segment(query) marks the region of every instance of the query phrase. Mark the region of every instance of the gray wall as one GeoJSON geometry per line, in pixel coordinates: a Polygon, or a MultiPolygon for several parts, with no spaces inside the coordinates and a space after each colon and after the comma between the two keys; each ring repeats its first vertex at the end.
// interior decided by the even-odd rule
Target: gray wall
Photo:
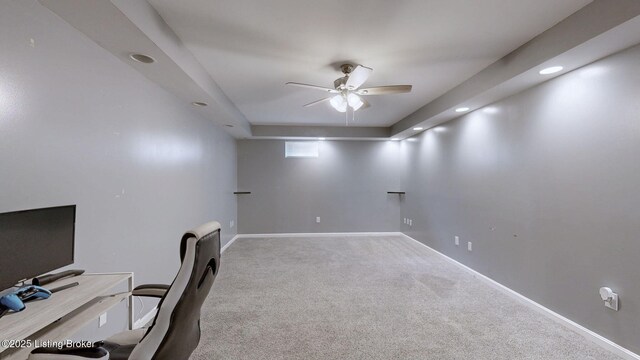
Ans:
{"type": "Polygon", "coordinates": [[[284,158],[285,141],[273,140],[243,140],[238,142],[238,190],[252,191],[252,195],[238,195],[238,232],[243,233],[341,232],[399,231],[400,202],[397,195],[387,195],[386,191],[396,191],[400,182],[399,142],[357,141],[320,141],[319,158],[284,158]],[[321,223],[314,222],[317,216],[321,217],[321,223]]]}
{"type": "MultiPolygon", "coordinates": [[[[640,91],[640,48],[633,48],[446,124],[438,131],[427,131],[414,141],[392,142],[324,141],[319,159],[285,159],[283,141],[239,141],[237,189],[253,191],[252,195],[238,197],[239,227],[242,233],[369,231],[398,231],[402,216],[414,219],[413,228],[402,228],[408,234],[546,306],[636,352],[640,352],[640,289],[636,265],[640,255],[640,193],[636,188],[640,181],[640,106],[637,98],[640,91]],[[616,313],[603,307],[596,290],[606,284],[621,295],[621,311],[616,313]],[[408,196],[402,201],[385,193],[402,185],[408,196]],[[453,235],[461,236],[461,247],[453,246],[453,235]],[[467,253],[465,243],[473,240],[474,250],[467,253]]],[[[228,221],[235,219],[236,155],[234,140],[178,99],[153,84],[33,1],[3,1],[0,25],[0,212],[73,203],[78,204],[76,266],[91,271],[135,271],[137,283],[170,281],[178,266],[177,250],[179,237],[184,230],[210,219],[221,220],[225,243],[233,234],[228,221]]],[[[104,332],[115,331],[113,316],[104,332]]]]}
{"type": "MultiPolygon", "coordinates": [[[[81,268],[91,272],[134,271],[136,283],[170,283],[179,266],[179,240],[183,232],[213,218],[221,222],[225,243],[235,234],[228,223],[236,218],[236,201],[232,193],[236,186],[236,158],[235,141],[222,130],[200,116],[189,104],[177,99],[89,40],[36,2],[30,1],[3,1],[0,13],[0,194],[0,212],[77,203],[76,256],[74,268],[81,268]]],[[[110,316],[110,324],[124,319],[119,316],[110,316]]]]}
{"type": "Polygon", "coordinates": [[[640,256],[640,120],[640,47],[635,47],[570,73],[470,114],[402,143],[402,158],[407,169],[404,184],[407,194],[401,215],[415,220],[412,228],[402,225],[405,233],[584,326],[636,352],[640,353],[640,278],[638,274],[638,260],[640,256]],[[597,292],[600,286],[609,286],[620,295],[620,312],[614,312],[604,307],[597,292]],[[466,241],[473,241],[473,252],[467,252],[466,241]],[[460,236],[460,247],[454,245],[454,235],[460,236]]]}

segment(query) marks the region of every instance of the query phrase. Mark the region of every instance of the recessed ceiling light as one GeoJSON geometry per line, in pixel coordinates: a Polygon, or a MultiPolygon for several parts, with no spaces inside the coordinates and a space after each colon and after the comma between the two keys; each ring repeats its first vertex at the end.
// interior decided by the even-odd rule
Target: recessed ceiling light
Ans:
{"type": "Polygon", "coordinates": [[[423,127],[414,127],[413,129],[414,131],[418,131],[423,130],[423,127]]]}
{"type": "Polygon", "coordinates": [[[205,107],[209,105],[208,104],[203,102],[196,102],[198,101],[190,103],[195,106],[201,107],[205,107]]]}
{"type": "Polygon", "coordinates": [[[543,75],[547,75],[559,72],[559,71],[563,70],[563,67],[561,66],[552,66],[554,67],[549,67],[539,71],[539,74],[543,75]]]}
{"type": "Polygon", "coordinates": [[[319,137],[318,140],[322,141],[327,140],[323,137],[319,137]]]}
{"type": "Polygon", "coordinates": [[[154,60],[152,57],[142,54],[136,53],[134,53],[129,56],[134,61],[146,64],[150,64],[155,62],[155,58],[154,60]]]}
{"type": "Polygon", "coordinates": [[[469,108],[467,107],[461,107],[456,109],[455,108],[455,112],[465,112],[469,110],[469,108]]]}
{"type": "Polygon", "coordinates": [[[398,138],[391,138],[392,141],[397,141],[400,139],[398,138]]]}

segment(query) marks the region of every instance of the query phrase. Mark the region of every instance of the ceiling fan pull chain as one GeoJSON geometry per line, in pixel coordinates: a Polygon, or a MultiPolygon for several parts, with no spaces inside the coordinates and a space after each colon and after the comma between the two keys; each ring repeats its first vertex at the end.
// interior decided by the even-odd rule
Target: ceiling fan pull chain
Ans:
{"type": "Polygon", "coordinates": [[[348,113],[349,108],[347,105],[347,110],[345,112],[345,120],[346,126],[349,126],[348,113]]]}

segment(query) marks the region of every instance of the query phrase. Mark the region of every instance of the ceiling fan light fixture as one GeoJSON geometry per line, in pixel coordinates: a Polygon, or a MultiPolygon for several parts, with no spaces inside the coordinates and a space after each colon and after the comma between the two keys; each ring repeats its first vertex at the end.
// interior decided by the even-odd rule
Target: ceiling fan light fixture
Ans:
{"type": "Polygon", "coordinates": [[[346,112],[348,103],[347,102],[342,95],[337,95],[332,98],[331,97],[330,103],[333,108],[340,112],[346,112]]]}
{"type": "Polygon", "coordinates": [[[364,103],[361,98],[357,95],[353,93],[349,93],[347,97],[347,101],[349,106],[355,111],[356,111],[362,107],[364,103]]]}

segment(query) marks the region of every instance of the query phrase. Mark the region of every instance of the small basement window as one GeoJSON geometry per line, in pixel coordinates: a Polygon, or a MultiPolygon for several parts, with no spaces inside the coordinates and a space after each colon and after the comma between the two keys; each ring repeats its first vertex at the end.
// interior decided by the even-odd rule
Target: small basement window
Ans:
{"type": "Polygon", "coordinates": [[[319,143],[316,141],[285,141],[285,158],[319,158],[319,143]]]}

